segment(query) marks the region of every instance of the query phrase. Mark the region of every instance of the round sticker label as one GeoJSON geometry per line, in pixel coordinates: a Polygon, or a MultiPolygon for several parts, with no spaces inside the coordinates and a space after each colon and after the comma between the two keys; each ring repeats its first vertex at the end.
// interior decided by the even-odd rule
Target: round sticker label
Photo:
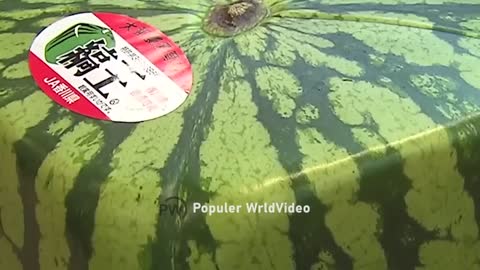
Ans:
{"type": "Polygon", "coordinates": [[[29,53],[29,64],[32,75],[39,87],[52,99],[63,107],[85,116],[97,119],[118,122],[140,122],[156,118],[169,113],[178,108],[187,99],[192,87],[192,72],[190,63],[181,48],[166,35],[159,30],[143,22],[125,15],[110,13],[81,13],[66,17],[52,24],[41,32],[34,40],[29,53]]]}

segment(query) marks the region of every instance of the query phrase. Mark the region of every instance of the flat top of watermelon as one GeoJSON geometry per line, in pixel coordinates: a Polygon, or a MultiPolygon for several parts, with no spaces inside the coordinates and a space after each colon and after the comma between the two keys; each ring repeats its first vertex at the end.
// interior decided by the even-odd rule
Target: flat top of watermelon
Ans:
{"type": "Polygon", "coordinates": [[[266,0],[258,2],[269,12],[257,18],[247,18],[249,9],[235,9],[237,26],[226,30],[211,26],[212,0],[153,1],[0,0],[0,269],[77,269],[149,269],[212,269],[336,269],[476,269],[480,263],[478,233],[480,217],[480,176],[475,166],[479,163],[480,53],[480,10],[478,0],[370,0],[266,0]],[[35,84],[28,71],[28,49],[37,32],[64,15],[91,10],[122,13],[138,18],[160,29],[180,45],[193,65],[194,82],[191,96],[178,110],[155,120],[134,124],[96,121],[67,111],[49,99],[35,84]],[[275,202],[310,206],[309,214],[262,214],[242,213],[206,215],[189,210],[183,219],[160,210],[166,199],[177,195],[190,206],[195,202],[213,205],[275,202]]]}

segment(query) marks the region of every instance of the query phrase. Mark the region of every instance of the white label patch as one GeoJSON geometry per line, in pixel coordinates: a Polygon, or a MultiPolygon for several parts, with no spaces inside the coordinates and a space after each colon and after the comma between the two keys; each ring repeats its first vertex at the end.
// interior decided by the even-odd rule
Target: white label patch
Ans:
{"type": "Polygon", "coordinates": [[[36,82],[47,95],[60,105],[72,111],[91,118],[121,122],[140,122],[163,116],[177,109],[189,96],[192,86],[192,72],[190,63],[181,48],[162,32],[138,20],[124,15],[109,13],[82,13],[66,17],[52,24],[41,32],[35,39],[30,49],[29,62],[31,73],[36,82]]]}

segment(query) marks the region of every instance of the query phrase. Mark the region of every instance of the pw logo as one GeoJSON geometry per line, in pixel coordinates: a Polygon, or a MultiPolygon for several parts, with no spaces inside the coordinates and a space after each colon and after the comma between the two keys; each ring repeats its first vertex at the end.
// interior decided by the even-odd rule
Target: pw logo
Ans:
{"type": "Polygon", "coordinates": [[[187,206],[186,202],[182,199],[178,197],[167,197],[160,205],[160,215],[169,215],[173,216],[175,215],[181,218],[185,217],[187,213],[187,206]]]}

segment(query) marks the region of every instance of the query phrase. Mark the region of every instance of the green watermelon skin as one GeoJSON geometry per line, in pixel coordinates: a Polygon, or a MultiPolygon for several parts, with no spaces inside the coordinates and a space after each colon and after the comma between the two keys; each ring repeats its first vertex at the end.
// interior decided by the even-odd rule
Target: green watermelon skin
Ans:
{"type": "Polygon", "coordinates": [[[479,119],[480,95],[480,13],[477,0],[438,1],[364,0],[264,0],[270,11],[269,16],[252,29],[231,37],[212,36],[201,26],[213,3],[205,0],[162,1],[76,1],[46,0],[42,2],[0,0],[0,205],[0,269],[16,270],[105,269],[148,270],[171,269],[340,269],[408,269],[423,270],[480,269],[480,172],[476,166],[480,161],[479,119]],[[124,13],[150,23],[173,38],[186,53],[193,66],[194,86],[191,95],[179,109],[164,117],[138,124],[115,124],[85,118],[61,108],[40,91],[30,76],[27,63],[28,49],[37,31],[68,13],[82,12],[86,10],[124,13]],[[309,214],[202,214],[189,211],[183,219],[160,212],[162,202],[173,196],[181,197],[190,206],[195,202],[213,205],[276,202],[311,206],[309,214]]]}

